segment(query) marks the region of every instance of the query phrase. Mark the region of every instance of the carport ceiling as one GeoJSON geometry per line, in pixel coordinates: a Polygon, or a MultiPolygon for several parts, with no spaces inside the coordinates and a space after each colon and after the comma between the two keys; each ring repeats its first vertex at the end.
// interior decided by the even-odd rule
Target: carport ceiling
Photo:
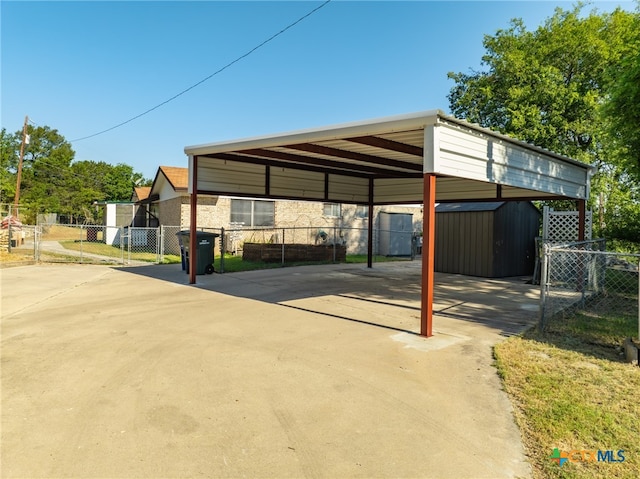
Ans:
{"type": "MultiPolygon", "coordinates": [[[[423,204],[424,222],[423,229],[421,335],[428,337],[432,335],[435,234],[435,203],[450,201],[493,201],[568,198],[577,200],[580,213],[580,237],[584,232],[584,206],[589,194],[590,166],[443,114],[436,110],[406,115],[269,136],[189,147],[184,149],[189,157],[189,191],[191,195],[190,249],[196,252],[197,195],[201,194],[292,199],[369,205],[369,215],[373,218],[373,204],[414,203],[423,204]]],[[[368,221],[368,267],[372,266],[373,221],[368,221]]],[[[195,283],[195,255],[190,255],[190,283],[195,283]]]]}
{"type": "Polygon", "coordinates": [[[189,188],[192,193],[203,194],[367,204],[423,203],[423,176],[430,173],[436,176],[436,202],[457,201],[520,200],[561,198],[586,199],[589,193],[590,166],[447,115],[438,110],[405,115],[266,136],[186,147],[185,152],[189,157],[189,188]]]}

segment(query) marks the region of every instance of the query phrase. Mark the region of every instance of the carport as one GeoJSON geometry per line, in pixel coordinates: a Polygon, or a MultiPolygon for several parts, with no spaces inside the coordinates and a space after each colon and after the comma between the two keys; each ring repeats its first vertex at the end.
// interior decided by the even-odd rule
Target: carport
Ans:
{"type": "MultiPolygon", "coordinates": [[[[422,265],[421,320],[420,335],[427,337],[432,335],[435,227],[435,203],[474,201],[509,201],[567,199],[575,200],[580,214],[580,238],[584,237],[585,202],[588,198],[591,166],[444,114],[440,109],[402,115],[264,136],[184,147],[189,159],[189,189],[191,205],[190,233],[190,251],[196,251],[197,203],[198,194],[275,199],[290,199],[367,205],[372,219],[374,205],[423,204],[424,223],[422,265]]],[[[368,267],[372,268],[373,221],[368,221],[368,267]]],[[[190,284],[196,283],[195,255],[190,255],[190,284]]]]}

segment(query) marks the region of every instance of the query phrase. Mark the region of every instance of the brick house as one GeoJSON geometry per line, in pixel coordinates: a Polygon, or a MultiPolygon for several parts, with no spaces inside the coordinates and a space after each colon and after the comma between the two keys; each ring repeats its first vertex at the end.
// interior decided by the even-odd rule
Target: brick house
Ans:
{"type": "MultiPolygon", "coordinates": [[[[325,241],[332,241],[335,234],[336,240],[346,244],[350,251],[365,253],[368,207],[359,205],[285,200],[268,200],[199,195],[198,200],[197,222],[198,228],[210,228],[230,230],[260,228],[278,230],[284,228],[307,228],[306,232],[296,232],[296,241],[313,241],[319,238],[325,241]]],[[[160,166],[151,187],[134,189],[132,199],[138,206],[134,226],[144,227],[173,226],[188,230],[190,223],[190,198],[188,192],[188,168],[160,166]]],[[[422,205],[401,206],[374,206],[374,232],[379,226],[380,212],[404,213],[412,216],[413,231],[422,231],[422,205]]],[[[279,231],[273,233],[278,240],[279,231]]],[[[292,241],[291,234],[285,242],[292,241]]],[[[275,239],[269,236],[268,240],[275,239]]]]}

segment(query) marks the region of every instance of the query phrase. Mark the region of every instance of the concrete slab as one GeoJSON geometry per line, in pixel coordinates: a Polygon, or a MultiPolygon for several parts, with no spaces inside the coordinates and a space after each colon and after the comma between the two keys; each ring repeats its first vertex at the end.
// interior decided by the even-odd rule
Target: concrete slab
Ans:
{"type": "Polygon", "coordinates": [[[491,281],[437,274],[435,336],[428,339],[418,337],[420,277],[420,262],[380,263],[370,270],[362,265],[314,266],[197,277],[198,285],[190,286],[179,265],[114,268],[96,265],[40,265],[0,270],[2,290],[1,352],[2,368],[2,477],[341,477],[510,478],[531,476],[510,405],[492,365],[491,345],[535,321],[536,288],[519,281],[491,281]]]}

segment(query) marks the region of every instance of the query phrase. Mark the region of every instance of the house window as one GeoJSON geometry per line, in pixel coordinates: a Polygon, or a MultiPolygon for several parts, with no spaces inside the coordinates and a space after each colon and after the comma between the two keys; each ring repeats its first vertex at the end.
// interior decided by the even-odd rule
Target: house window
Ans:
{"type": "Polygon", "coordinates": [[[369,206],[359,205],[356,208],[355,217],[357,218],[364,219],[368,218],[369,206]]]}
{"type": "Polygon", "coordinates": [[[274,201],[247,200],[231,199],[231,214],[230,223],[242,223],[246,226],[256,227],[261,226],[274,226],[275,206],[274,201]]]}
{"type": "Polygon", "coordinates": [[[324,203],[323,206],[323,215],[329,217],[340,217],[341,215],[341,206],[340,204],[332,203],[324,203]]]}

